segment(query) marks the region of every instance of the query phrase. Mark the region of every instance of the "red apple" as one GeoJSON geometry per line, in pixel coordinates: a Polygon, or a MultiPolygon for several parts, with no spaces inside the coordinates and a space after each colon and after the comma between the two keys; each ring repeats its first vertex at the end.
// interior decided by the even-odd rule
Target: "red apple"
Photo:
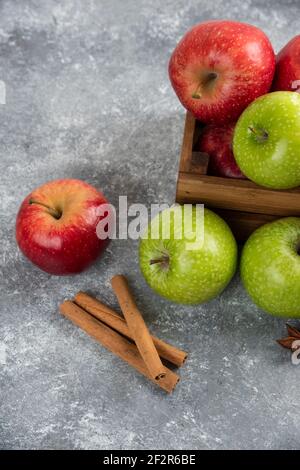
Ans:
{"type": "Polygon", "coordinates": [[[288,42],[288,43],[278,54],[276,60],[276,67],[273,88],[274,91],[300,91],[300,35],[298,35],[288,42]]]}
{"type": "Polygon", "coordinates": [[[175,49],[170,59],[169,68],[169,74],[172,85],[179,99],[185,108],[191,112],[195,117],[205,123],[223,123],[237,120],[242,111],[257,97],[268,92],[271,86],[275,69],[275,55],[271,43],[265,34],[255,26],[238,22],[225,21],[210,21],[198,24],[185,34],[175,49]]]}
{"type": "Polygon", "coordinates": [[[85,269],[104,249],[107,244],[107,240],[100,240],[96,233],[96,227],[100,219],[99,212],[99,206],[107,202],[102,193],[83,181],[75,179],[62,179],[49,182],[36,189],[25,198],[18,212],[16,223],[16,238],[21,251],[37,266],[48,273],[58,275],[65,275],[78,273],[85,269]]]}
{"type": "Polygon", "coordinates": [[[206,126],[201,133],[201,134],[198,144],[198,150],[209,154],[209,169],[208,167],[209,174],[233,178],[245,178],[244,174],[240,170],[235,160],[232,149],[233,132],[235,127],[235,123],[228,123],[230,124],[218,125],[220,126],[211,124],[206,126]]]}

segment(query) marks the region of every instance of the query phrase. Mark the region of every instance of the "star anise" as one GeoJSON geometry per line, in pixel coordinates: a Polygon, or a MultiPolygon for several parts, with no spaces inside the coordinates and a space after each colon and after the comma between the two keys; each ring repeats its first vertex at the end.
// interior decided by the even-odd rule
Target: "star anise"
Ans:
{"type": "Polygon", "coordinates": [[[300,340],[300,331],[294,327],[288,324],[286,324],[288,335],[287,337],[277,340],[277,343],[283,347],[289,349],[293,350],[291,351],[296,351],[300,346],[293,346],[293,344],[296,340],[300,340]]]}

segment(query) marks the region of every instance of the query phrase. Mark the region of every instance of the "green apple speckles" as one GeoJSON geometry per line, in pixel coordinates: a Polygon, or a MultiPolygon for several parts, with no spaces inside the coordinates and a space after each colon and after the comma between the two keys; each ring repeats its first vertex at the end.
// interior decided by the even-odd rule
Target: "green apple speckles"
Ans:
{"type": "Polygon", "coordinates": [[[260,307],[267,312],[277,316],[290,317],[300,317],[300,218],[292,217],[288,217],[268,224],[258,229],[250,236],[243,249],[241,261],[241,278],[246,289],[253,301],[260,307]]]}
{"type": "MultiPolygon", "coordinates": [[[[161,226],[162,214],[166,212],[161,213],[153,219],[147,231],[148,237],[141,240],[139,250],[140,264],[141,270],[148,284],[159,294],[172,301],[187,304],[195,304],[205,302],[219,295],[230,281],[236,270],[237,258],[237,244],[227,224],[217,215],[208,209],[204,209],[204,238],[203,243],[198,249],[188,250],[186,245],[187,239],[175,239],[174,234],[178,229],[175,218],[171,219],[170,230],[171,236],[165,239],[162,235],[157,239],[151,239],[149,234],[154,225],[161,226]]],[[[177,206],[175,211],[182,211],[182,206],[177,206]]],[[[195,217],[195,207],[193,213],[195,217]]]]}
{"type": "Polygon", "coordinates": [[[250,179],[256,183],[263,186],[276,189],[287,189],[296,187],[300,185],[300,94],[295,92],[280,91],[265,95],[257,99],[243,112],[236,125],[233,140],[233,150],[236,161],[243,173],[250,179]]]}

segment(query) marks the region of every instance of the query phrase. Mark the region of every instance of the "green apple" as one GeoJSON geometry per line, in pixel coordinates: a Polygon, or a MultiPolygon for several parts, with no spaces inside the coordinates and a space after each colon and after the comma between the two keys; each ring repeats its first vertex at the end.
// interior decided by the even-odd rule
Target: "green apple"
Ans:
{"type": "Polygon", "coordinates": [[[300,317],[300,218],[294,217],[287,217],[265,225],[256,230],[250,237],[244,247],[241,260],[241,275],[242,281],[248,293],[254,302],[260,307],[267,312],[277,316],[290,317],[300,317]]]}
{"type": "Polygon", "coordinates": [[[287,189],[296,187],[300,185],[300,93],[285,91],[278,91],[260,97],[247,107],[240,117],[235,128],[233,140],[233,153],[238,165],[244,174],[251,180],[260,185],[275,189],[287,189]]]}
{"type": "Polygon", "coordinates": [[[185,230],[186,219],[177,216],[183,214],[184,206],[177,205],[176,207],[161,212],[152,220],[141,240],[139,249],[140,267],[147,282],[157,293],[172,301],[187,304],[196,304],[208,301],[221,293],[230,281],[236,271],[237,259],[237,244],[230,229],[223,219],[208,209],[203,210],[200,217],[194,205],[192,209],[192,231],[185,230]],[[168,218],[171,210],[174,216],[169,218],[170,234],[165,234],[163,228],[164,223],[168,218]],[[202,238],[200,243],[197,234],[197,222],[202,217],[202,238]],[[190,234],[194,232],[194,239],[190,234]],[[178,233],[183,235],[178,238],[178,233]],[[159,236],[154,236],[155,232],[159,236]]]}

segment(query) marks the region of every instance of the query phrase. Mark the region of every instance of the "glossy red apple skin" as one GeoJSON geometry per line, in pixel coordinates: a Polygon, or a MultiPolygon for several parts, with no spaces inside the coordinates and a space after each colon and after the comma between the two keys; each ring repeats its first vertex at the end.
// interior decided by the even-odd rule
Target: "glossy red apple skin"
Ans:
{"type": "Polygon", "coordinates": [[[191,112],[195,117],[205,123],[224,123],[236,121],[240,114],[255,98],[268,92],[272,84],[275,68],[275,53],[267,36],[257,27],[244,23],[222,20],[224,21],[210,21],[198,24],[186,33],[177,46],[171,56],[169,64],[169,74],[172,85],[179,99],[185,108],[191,112]],[[195,94],[202,97],[195,98],[195,94]]]}
{"type": "Polygon", "coordinates": [[[208,173],[212,175],[233,178],[245,179],[246,178],[239,168],[235,160],[232,149],[233,131],[234,133],[235,123],[228,123],[230,124],[218,125],[214,125],[212,124],[208,125],[203,129],[197,146],[199,151],[209,154],[209,162],[208,173]]]}
{"type": "Polygon", "coordinates": [[[96,227],[100,219],[98,207],[107,202],[102,193],[83,181],[75,179],[62,179],[49,182],[36,189],[25,198],[17,214],[16,227],[16,239],[20,249],[27,258],[45,272],[56,275],[67,275],[79,273],[85,269],[97,258],[107,245],[107,240],[100,240],[96,233],[96,227]],[[62,213],[61,217],[57,220],[40,202],[62,213]]]}
{"type": "Polygon", "coordinates": [[[300,91],[300,34],[289,41],[286,45],[278,54],[276,58],[276,67],[273,88],[274,91],[300,91]]]}

